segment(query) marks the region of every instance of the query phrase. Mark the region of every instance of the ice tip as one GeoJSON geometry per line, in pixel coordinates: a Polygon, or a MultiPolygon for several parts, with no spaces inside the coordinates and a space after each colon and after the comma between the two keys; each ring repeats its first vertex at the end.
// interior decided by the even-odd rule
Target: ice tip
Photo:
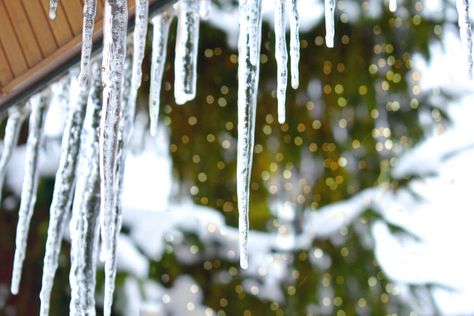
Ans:
{"type": "Polygon", "coordinates": [[[334,41],[332,37],[328,36],[326,36],[326,46],[329,48],[333,48],[334,46],[334,41]]]}
{"type": "Polygon", "coordinates": [[[392,12],[396,12],[397,10],[397,1],[395,0],[390,0],[389,5],[389,10],[392,12]]]}
{"type": "Polygon", "coordinates": [[[278,119],[279,124],[284,124],[286,119],[285,116],[286,115],[280,115],[279,114],[278,119]]]}
{"type": "Polygon", "coordinates": [[[295,79],[291,81],[291,85],[294,90],[298,89],[299,85],[299,81],[296,79],[295,79]]]}
{"type": "Polygon", "coordinates": [[[51,7],[49,11],[49,17],[51,20],[55,20],[56,18],[56,7],[51,7]]]}
{"type": "Polygon", "coordinates": [[[100,262],[105,262],[107,258],[106,254],[106,250],[104,245],[102,245],[99,252],[99,258],[100,262]]]}
{"type": "Polygon", "coordinates": [[[13,279],[10,290],[11,294],[16,295],[19,293],[19,285],[17,281],[16,283],[13,279]]]}
{"type": "Polygon", "coordinates": [[[156,123],[152,121],[150,125],[150,134],[152,137],[156,137],[158,133],[157,132],[158,128],[156,123]]]}
{"type": "Polygon", "coordinates": [[[177,105],[183,105],[188,102],[194,99],[195,97],[195,95],[193,94],[183,94],[179,95],[175,95],[175,101],[177,105]]]}
{"type": "Polygon", "coordinates": [[[240,261],[240,265],[241,269],[242,269],[246,270],[248,267],[248,258],[244,256],[241,256],[240,261]]]}

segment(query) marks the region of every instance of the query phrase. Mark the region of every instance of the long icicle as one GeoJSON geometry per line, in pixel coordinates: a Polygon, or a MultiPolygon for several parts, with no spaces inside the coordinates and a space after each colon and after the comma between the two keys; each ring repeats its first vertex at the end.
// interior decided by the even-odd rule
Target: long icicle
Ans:
{"type": "MultiPolygon", "coordinates": [[[[126,155],[129,137],[133,127],[133,121],[135,114],[135,107],[136,103],[132,91],[129,98],[129,91],[135,88],[130,84],[130,80],[126,80],[124,86],[124,102],[127,106],[120,121],[119,137],[117,155],[117,160],[116,193],[115,198],[113,222],[113,231],[111,252],[108,260],[105,261],[105,282],[104,305],[108,302],[112,303],[113,287],[114,289],[117,261],[117,245],[118,239],[122,225],[122,210],[121,199],[123,187],[123,181],[125,166],[126,155]]],[[[130,69],[126,63],[125,71],[129,73],[130,69]]],[[[133,57],[135,60],[136,56],[134,53],[133,57]]]]}
{"type": "Polygon", "coordinates": [[[257,101],[259,70],[259,59],[256,57],[260,55],[261,29],[262,18],[261,15],[261,0],[240,0],[239,5],[239,34],[238,49],[239,53],[238,80],[238,134],[237,157],[237,188],[239,216],[240,258],[240,264],[243,269],[248,268],[248,251],[247,246],[248,242],[249,226],[248,214],[249,210],[249,190],[253,153],[254,142],[255,120],[257,101]]]}
{"type": "MultiPolygon", "coordinates": [[[[128,74],[131,72],[131,80],[125,80],[123,89],[123,102],[126,106],[123,111],[123,115],[120,120],[119,125],[117,152],[116,187],[116,191],[113,211],[111,220],[112,224],[110,251],[105,262],[105,281],[104,308],[112,304],[114,288],[115,287],[117,242],[121,227],[121,217],[122,213],[121,206],[121,199],[123,178],[125,159],[125,149],[128,139],[128,135],[132,129],[136,103],[137,92],[140,85],[142,76],[141,67],[145,49],[148,18],[148,0],[139,0],[136,4],[135,28],[134,37],[132,66],[127,62],[125,63],[124,72],[128,74]]],[[[124,78],[130,78],[129,74],[124,78]]]]}
{"type": "Polygon", "coordinates": [[[468,74],[470,78],[472,78],[473,66],[472,46],[473,46],[472,38],[471,21],[469,15],[469,0],[456,0],[456,6],[458,14],[458,23],[460,31],[460,35],[462,43],[467,54],[468,68],[468,74]]]}
{"type": "Polygon", "coordinates": [[[114,211],[112,215],[112,228],[111,251],[105,262],[105,283],[104,306],[111,305],[112,302],[115,283],[117,256],[117,244],[121,226],[122,209],[121,208],[121,199],[123,179],[125,163],[125,148],[128,141],[128,133],[132,130],[135,111],[136,99],[136,87],[134,87],[133,76],[129,74],[137,70],[135,68],[138,64],[135,58],[141,58],[137,55],[134,47],[133,61],[132,62],[133,66],[130,65],[129,58],[126,59],[124,71],[126,73],[123,90],[123,104],[126,104],[119,125],[117,156],[116,183],[116,192],[114,206],[114,211]],[[133,80],[126,80],[131,77],[133,80]]]}
{"type": "Polygon", "coordinates": [[[326,46],[330,48],[334,47],[335,21],[334,23],[335,7],[336,3],[334,2],[337,0],[325,0],[325,17],[326,37],[325,35],[326,46]]]}
{"type": "Polygon", "coordinates": [[[177,104],[183,104],[190,100],[194,99],[196,93],[197,61],[197,54],[199,31],[199,1],[193,0],[181,0],[178,4],[178,21],[175,54],[175,78],[174,91],[175,99],[177,104]]]}
{"type": "Polygon", "coordinates": [[[124,78],[123,74],[126,45],[127,7],[126,0],[107,0],[105,7],[104,40],[103,59],[102,66],[103,70],[102,79],[104,85],[103,94],[102,114],[101,118],[99,142],[100,169],[101,181],[101,235],[103,243],[102,259],[105,261],[105,256],[110,250],[110,241],[112,225],[111,219],[114,207],[115,193],[115,178],[117,153],[119,120],[122,110],[122,87],[124,78]]]}
{"type": "Polygon", "coordinates": [[[31,113],[29,121],[29,133],[27,141],[27,146],[25,158],[24,178],[23,183],[16,238],[16,246],[12,276],[11,291],[13,294],[17,294],[19,290],[19,286],[21,279],[22,268],[25,256],[29,227],[35,204],[38,178],[38,161],[43,129],[43,125],[46,109],[46,105],[49,101],[49,95],[44,94],[35,96],[29,101],[31,104],[31,113]]]}
{"type": "Polygon", "coordinates": [[[277,91],[278,113],[278,120],[280,124],[285,123],[285,112],[286,94],[288,75],[287,62],[288,58],[286,40],[286,17],[287,15],[286,0],[276,0],[276,5],[274,18],[275,24],[275,56],[277,63],[277,91]]]}
{"type": "Polygon", "coordinates": [[[102,90],[100,76],[100,68],[97,63],[92,70],[93,85],[87,105],[87,114],[81,134],[81,141],[77,173],[81,175],[77,181],[70,225],[71,241],[71,268],[69,277],[71,289],[70,316],[95,316],[95,308],[96,265],[99,239],[99,219],[100,183],[98,149],[98,141],[101,106],[101,94],[102,90]]]}
{"type": "Polygon", "coordinates": [[[163,74],[166,61],[167,46],[169,30],[174,12],[170,9],[160,13],[152,18],[153,30],[151,77],[150,87],[149,102],[150,106],[149,110],[150,120],[150,132],[152,136],[155,136],[157,131],[160,106],[160,97],[163,74]]]}
{"type": "Polygon", "coordinates": [[[133,36],[133,54],[132,77],[132,91],[135,95],[135,98],[131,97],[135,103],[136,94],[136,90],[140,87],[141,83],[142,75],[142,63],[144,56],[145,52],[146,38],[148,22],[148,0],[136,0],[135,15],[135,28],[133,36]]]}
{"type": "Polygon", "coordinates": [[[40,295],[41,302],[40,315],[45,316],[49,315],[50,299],[51,292],[58,263],[58,259],[61,248],[61,243],[63,236],[63,229],[71,206],[72,196],[75,184],[76,167],[80,144],[80,136],[86,109],[88,90],[88,86],[87,82],[84,87],[78,81],[73,79],[71,86],[72,93],[70,100],[70,107],[67,120],[62,139],[61,154],[58,169],[56,173],[53,196],[50,208],[50,217],[44,259],[42,285],[40,295]]]}
{"type": "Polygon", "coordinates": [[[81,70],[79,76],[79,82],[82,87],[87,87],[90,75],[90,63],[92,51],[94,24],[96,14],[97,0],[87,0],[84,2],[83,17],[82,46],[81,55],[81,70]]]}
{"type": "MultiPolygon", "coordinates": [[[[107,265],[113,254],[112,248],[115,229],[115,224],[113,214],[115,209],[116,193],[116,179],[118,139],[118,131],[122,107],[122,89],[124,78],[124,63],[126,50],[127,12],[127,0],[107,0],[105,7],[104,42],[102,67],[105,69],[102,78],[104,83],[102,113],[100,128],[99,145],[101,192],[100,214],[102,243],[101,258],[107,265]]],[[[114,288],[106,285],[104,301],[104,315],[109,316],[111,312],[112,300],[114,288]]]]}
{"type": "Polygon", "coordinates": [[[19,132],[28,112],[25,106],[16,106],[10,109],[8,113],[8,118],[5,130],[3,149],[2,155],[0,159],[0,202],[2,199],[3,186],[7,170],[8,164],[11,158],[13,151],[14,147],[18,144],[19,132]]]}
{"type": "Polygon", "coordinates": [[[288,0],[288,4],[289,8],[288,10],[289,14],[290,34],[290,49],[291,71],[291,85],[293,89],[297,89],[299,86],[299,67],[300,51],[299,28],[299,17],[297,5],[297,0],[288,0]]]}

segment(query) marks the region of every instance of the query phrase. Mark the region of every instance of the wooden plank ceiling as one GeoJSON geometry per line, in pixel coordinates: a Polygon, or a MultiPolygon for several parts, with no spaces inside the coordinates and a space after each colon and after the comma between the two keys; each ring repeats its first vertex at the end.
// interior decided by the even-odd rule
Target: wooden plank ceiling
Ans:
{"type": "MultiPolygon", "coordinates": [[[[73,58],[80,54],[81,44],[83,0],[59,0],[56,20],[48,19],[49,5],[49,0],[0,0],[0,110],[2,105],[28,92],[33,86],[73,58]]],[[[103,8],[105,0],[97,0],[97,11],[94,40],[101,38],[103,19],[103,8]]],[[[130,16],[133,16],[135,0],[128,0],[130,16]]]]}

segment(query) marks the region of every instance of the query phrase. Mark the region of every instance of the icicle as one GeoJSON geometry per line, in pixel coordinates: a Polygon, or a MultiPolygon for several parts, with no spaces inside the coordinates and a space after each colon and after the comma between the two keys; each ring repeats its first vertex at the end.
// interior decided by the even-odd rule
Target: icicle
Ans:
{"type": "Polygon", "coordinates": [[[275,17],[274,15],[275,25],[275,56],[277,63],[277,89],[278,111],[278,120],[281,124],[285,122],[285,104],[286,100],[287,76],[287,58],[288,60],[285,34],[286,26],[286,17],[287,13],[286,4],[286,0],[276,0],[275,17]]]}
{"type": "Polygon", "coordinates": [[[104,68],[102,79],[104,85],[103,96],[102,115],[101,119],[99,143],[100,166],[101,182],[101,232],[105,252],[109,251],[110,244],[109,239],[111,227],[111,215],[113,211],[113,205],[115,190],[116,153],[117,151],[119,118],[122,110],[121,98],[122,98],[123,71],[126,45],[126,36],[127,14],[126,1],[122,0],[115,1],[107,1],[105,8],[104,46],[102,67],[104,68]]]}
{"type": "Polygon", "coordinates": [[[52,20],[54,20],[56,17],[58,2],[60,0],[50,0],[49,17],[52,20]]]}
{"type": "Polygon", "coordinates": [[[10,160],[13,150],[16,145],[18,141],[19,133],[24,120],[28,112],[25,106],[15,106],[9,110],[8,120],[6,125],[2,155],[0,159],[0,203],[2,199],[3,186],[7,170],[8,164],[10,160]]]}
{"type": "Polygon", "coordinates": [[[81,57],[81,71],[79,75],[79,82],[82,87],[86,87],[89,80],[90,72],[90,62],[92,49],[93,39],[94,23],[96,12],[97,0],[87,0],[84,2],[83,17],[82,46],[81,57]]]}
{"type": "Polygon", "coordinates": [[[183,104],[195,98],[196,90],[197,53],[199,32],[199,2],[194,0],[181,0],[178,4],[178,21],[175,54],[175,80],[174,89],[175,99],[177,104],[183,104]]]}
{"type": "Polygon", "coordinates": [[[237,158],[237,191],[238,197],[239,219],[240,251],[240,265],[245,270],[248,266],[248,251],[247,247],[249,228],[248,218],[249,204],[249,188],[253,155],[255,120],[257,101],[259,70],[259,60],[254,58],[260,55],[261,29],[261,0],[240,0],[239,5],[239,25],[240,25],[238,46],[239,54],[238,79],[238,135],[237,158]]]}
{"type": "Polygon", "coordinates": [[[299,29],[299,16],[297,6],[297,0],[288,0],[289,10],[290,38],[290,48],[291,70],[291,84],[293,89],[297,89],[299,85],[299,66],[300,52],[299,29]]]}
{"type": "Polygon", "coordinates": [[[135,29],[133,37],[133,56],[131,76],[131,87],[129,87],[130,95],[127,93],[124,94],[130,102],[129,106],[135,108],[135,104],[137,95],[138,88],[140,87],[142,79],[142,63],[144,56],[145,52],[146,38],[148,22],[148,0],[139,0],[136,2],[135,23],[135,29]]]}
{"type": "Polygon", "coordinates": [[[94,85],[87,105],[87,115],[81,135],[81,141],[77,173],[83,176],[78,177],[74,196],[75,196],[70,224],[71,242],[71,268],[69,277],[71,289],[70,316],[83,315],[91,316],[95,315],[95,294],[96,272],[96,263],[99,240],[99,224],[98,220],[100,192],[100,184],[98,150],[98,141],[101,105],[101,91],[100,68],[97,64],[92,71],[94,85]]]}
{"type": "Polygon", "coordinates": [[[326,46],[330,48],[334,47],[334,40],[335,28],[334,24],[335,6],[335,1],[337,0],[325,0],[325,17],[326,35],[325,39],[326,43],[326,46]]]}
{"type": "Polygon", "coordinates": [[[458,23],[460,31],[460,36],[465,50],[467,54],[468,64],[468,73],[470,78],[472,78],[473,67],[472,46],[473,46],[472,42],[471,23],[469,15],[469,0],[456,0],[456,6],[458,14],[458,23]]]}
{"type": "MultiPolygon", "coordinates": [[[[100,216],[102,241],[101,259],[108,263],[113,255],[112,242],[116,223],[112,220],[115,207],[116,182],[115,177],[117,161],[118,130],[122,107],[122,87],[124,79],[124,62],[126,50],[127,10],[127,2],[123,0],[107,0],[105,7],[103,62],[102,66],[105,70],[102,78],[104,83],[102,113],[100,128],[99,144],[101,191],[100,216]]],[[[111,312],[112,299],[114,289],[106,286],[104,301],[104,315],[109,316],[111,312]]]]}
{"type": "MultiPolygon", "coordinates": [[[[126,148],[128,143],[129,135],[132,130],[135,111],[135,96],[129,91],[134,89],[133,84],[130,80],[125,80],[124,85],[124,98],[123,102],[127,105],[124,111],[124,115],[120,118],[117,158],[116,183],[116,192],[114,206],[114,210],[111,221],[112,221],[111,243],[110,252],[105,263],[105,283],[104,306],[111,305],[115,286],[116,267],[117,257],[116,258],[118,237],[121,229],[121,219],[122,215],[121,202],[122,188],[126,154],[126,148]]],[[[126,61],[124,70],[127,75],[125,78],[130,78],[130,65],[126,61]]]]}
{"type": "Polygon", "coordinates": [[[27,141],[27,148],[25,156],[25,161],[24,176],[19,213],[16,238],[16,246],[12,276],[11,291],[14,295],[18,293],[21,278],[22,268],[25,256],[29,227],[36,200],[36,194],[38,178],[38,174],[37,169],[38,165],[39,151],[42,137],[43,125],[45,114],[45,110],[49,97],[42,95],[40,96],[35,96],[30,100],[31,104],[31,113],[29,121],[29,133],[27,141]]]}
{"type": "Polygon", "coordinates": [[[56,175],[52,202],[50,208],[50,218],[47,237],[43,269],[42,286],[40,294],[41,304],[40,315],[49,315],[50,297],[59,256],[63,234],[63,229],[71,205],[72,195],[75,186],[77,158],[79,153],[80,141],[80,134],[84,120],[87,101],[88,89],[88,84],[82,86],[79,82],[74,80],[71,85],[72,92],[69,113],[62,140],[61,153],[58,169],[56,175]]]}
{"type": "Polygon", "coordinates": [[[141,67],[145,52],[146,38],[147,29],[148,21],[148,0],[136,0],[135,25],[135,29],[133,37],[134,40],[133,45],[133,53],[132,88],[132,93],[138,89],[141,85],[142,73],[141,67]]]}
{"type": "Polygon", "coordinates": [[[151,77],[149,101],[150,107],[149,111],[150,113],[150,131],[151,135],[156,136],[160,106],[160,95],[164,68],[166,61],[166,54],[169,30],[173,15],[173,10],[168,10],[157,15],[152,19],[153,29],[152,59],[151,72],[151,77]]]}
{"type": "Polygon", "coordinates": [[[260,46],[261,26],[259,21],[261,13],[260,12],[260,7],[250,5],[249,10],[254,10],[248,12],[249,18],[244,21],[239,21],[240,27],[238,28],[242,28],[248,29],[249,34],[250,62],[254,66],[258,64],[260,59],[260,46]]]}
{"type": "Polygon", "coordinates": [[[206,19],[210,16],[209,15],[211,9],[212,1],[210,0],[200,0],[200,17],[204,19],[206,19]]]}
{"type": "Polygon", "coordinates": [[[395,12],[397,9],[397,0],[389,0],[389,9],[391,12],[395,12]]]}

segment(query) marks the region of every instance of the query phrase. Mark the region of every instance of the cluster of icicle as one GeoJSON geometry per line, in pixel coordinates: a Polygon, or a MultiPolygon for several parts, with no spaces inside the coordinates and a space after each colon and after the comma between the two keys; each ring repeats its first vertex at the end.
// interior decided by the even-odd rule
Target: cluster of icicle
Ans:
{"type": "MultiPolygon", "coordinates": [[[[102,65],[91,64],[92,42],[97,0],[84,0],[83,37],[81,68],[77,80],[71,80],[71,91],[76,91],[69,101],[69,112],[62,142],[62,151],[56,178],[46,245],[41,294],[41,315],[48,315],[50,298],[64,227],[68,218],[71,236],[71,270],[70,274],[71,296],[70,315],[95,315],[95,275],[98,251],[105,268],[104,315],[110,315],[115,282],[117,239],[121,225],[120,200],[128,140],[132,130],[137,91],[141,83],[141,66],[144,55],[148,18],[148,0],[136,0],[135,25],[132,63],[126,62],[126,39],[128,12],[126,0],[106,0],[102,65]]],[[[240,241],[240,266],[245,269],[248,265],[248,236],[249,186],[252,163],[259,74],[262,17],[260,0],[240,0],[239,4],[238,77],[238,116],[237,183],[240,241]]],[[[210,8],[210,0],[182,0],[172,7],[166,8],[152,18],[153,32],[151,81],[149,105],[151,134],[156,135],[160,103],[160,93],[165,63],[169,28],[174,15],[178,20],[176,46],[174,95],[177,104],[182,104],[194,98],[196,93],[196,68],[200,18],[206,18],[210,8]]],[[[6,127],[3,152],[0,161],[0,193],[13,148],[16,144],[22,123],[30,111],[24,178],[16,239],[16,247],[11,288],[12,293],[18,293],[29,227],[35,203],[38,178],[38,155],[46,110],[51,97],[45,92],[31,98],[25,106],[11,108],[6,127]]],[[[277,62],[277,87],[278,119],[281,124],[285,121],[285,101],[288,76],[287,66],[286,21],[288,15],[290,30],[290,55],[291,85],[295,90],[298,86],[299,38],[299,24],[296,0],[275,0],[275,55],[277,62]]],[[[469,71],[472,72],[472,42],[468,0],[456,0],[461,36],[469,56],[469,71]]],[[[326,43],[329,48],[334,46],[334,26],[335,0],[325,0],[326,43]]],[[[58,0],[50,0],[50,17],[55,18],[58,0]]],[[[396,0],[389,0],[389,9],[396,11],[396,0]]]]}

